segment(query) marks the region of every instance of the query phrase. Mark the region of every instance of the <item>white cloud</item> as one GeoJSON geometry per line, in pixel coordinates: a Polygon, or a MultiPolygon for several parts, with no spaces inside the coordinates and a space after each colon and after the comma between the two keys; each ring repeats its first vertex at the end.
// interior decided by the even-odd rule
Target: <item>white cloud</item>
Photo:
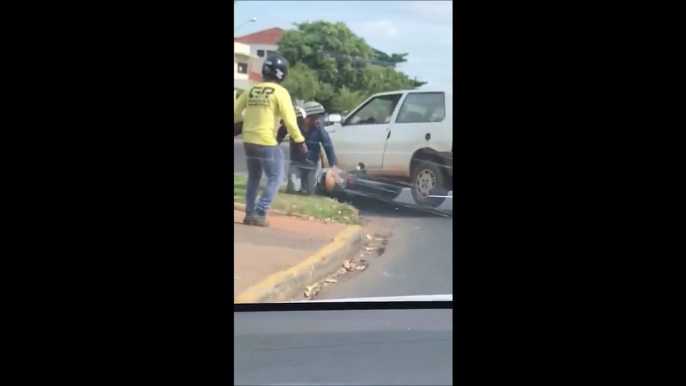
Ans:
{"type": "Polygon", "coordinates": [[[409,2],[402,2],[400,6],[400,10],[411,15],[432,23],[449,24],[453,23],[453,1],[411,1],[409,2]]]}
{"type": "Polygon", "coordinates": [[[395,38],[398,34],[398,30],[392,22],[387,20],[383,20],[379,21],[359,23],[355,23],[350,26],[353,31],[357,34],[363,36],[365,39],[370,38],[377,38],[381,37],[390,38],[395,38]]]}

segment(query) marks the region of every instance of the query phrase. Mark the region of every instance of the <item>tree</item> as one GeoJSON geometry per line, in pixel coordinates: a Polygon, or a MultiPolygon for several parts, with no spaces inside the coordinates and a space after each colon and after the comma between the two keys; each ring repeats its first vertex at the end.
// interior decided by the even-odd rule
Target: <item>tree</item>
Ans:
{"type": "Polygon", "coordinates": [[[319,82],[319,93],[315,96],[315,100],[323,105],[327,110],[331,108],[333,99],[337,94],[332,85],[324,82],[319,82]]]}
{"type": "Polygon", "coordinates": [[[366,98],[363,94],[357,91],[352,91],[346,87],[343,87],[333,98],[331,105],[332,111],[340,113],[352,111],[356,107],[363,102],[366,98]]]}
{"type": "Polygon", "coordinates": [[[416,88],[426,83],[410,79],[403,73],[390,68],[377,66],[370,66],[364,70],[360,80],[361,83],[357,85],[356,90],[365,90],[368,96],[375,93],[416,88]]]}
{"type": "Polygon", "coordinates": [[[368,66],[373,56],[373,50],[363,40],[352,33],[345,23],[331,23],[320,21],[318,22],[298,24],[297,29],[286,32],[278,42],[279,51],[290,63],[295,64],[301,62],[316,71],[321,81],[330,84],[336,89],[355,83],[358,76],[359,69],[368,66]]]}
{"type": "Polygon", "coordinates": [[[293,67],[289,76],[284,83],[285,87],[300,99],[312,100],[303,96],[314,95],[314,98],[328,109],[335,107],[338,111],[343,105],[347,111],[353,108],[352,101],[362,101],[374,93],[415,88],[425,83],[411,79],[405,74],[386,65],[405,62],[408,54],[404,53],[388,55],[371,47],[361,38],[357,36],[343,23],[319,22],[296,24],[296,29],[287,31],[277,43],[279,47],[279,53],[285,57],[293,67]],[[303,85],[294,85],[302,80],[303,85]],[[304,75],[310,72],[315,75],[304,75]],[[382,65],[372,65],[376,62],[382,65]]]}
{"type": "Polygon", "coordinates": [[[288,90],[293,100],[298,99],[309,101],[314,100],[320,91],[320,84],[318,78],[317,73],[301,62],[294,65],[289,68],[288,75],[281,85],[288,90]]]}
{"type": "Polygon", "coordinates": [[[406,55],[407,57],[408,53],[401,53],[403,54],[394,53],[389,56],[389,55],[377,49],[373,49],[374,51],[374,59],[372,63],[376,63],[382,66],[395,67],[395,64],[400,63],[407,62],[406,55]]]}

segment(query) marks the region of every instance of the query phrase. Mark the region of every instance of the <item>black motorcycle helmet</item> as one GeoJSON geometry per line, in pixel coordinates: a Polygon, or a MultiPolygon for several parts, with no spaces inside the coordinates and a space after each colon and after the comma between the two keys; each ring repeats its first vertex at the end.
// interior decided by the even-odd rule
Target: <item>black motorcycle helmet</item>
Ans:
{"type": "Polygon", "coordinates": [[[262,68],[262,75],[264,80],[270,81],[274,81],[279,83],[283,81],[286,77],[288,73],[288,64],[287,60],[279,55],[274,55],[272,54],[266,58],[262,68]]]}

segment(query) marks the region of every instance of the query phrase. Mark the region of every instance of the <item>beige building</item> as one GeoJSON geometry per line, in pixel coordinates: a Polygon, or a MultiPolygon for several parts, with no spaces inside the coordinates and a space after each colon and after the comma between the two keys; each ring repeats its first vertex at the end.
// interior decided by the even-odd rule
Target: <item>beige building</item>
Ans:
{"type": "Polygon", "coordinates": [[[251,60],[250,45],[238,42],[234,42],[234,101],[240,93],[250,87],[250,58],[251,60]]]}
{"type": "Polygon", "coordinates": [[[236,41],[250,46],[251,58],[253,58],[252,63],[254,63],[252,71],[259,73],[263,62],[269,54],[276,53],[278,49],[277,41],[281,38],[286,31],[280,28],[272,28],[241,36],[234,39],[236,41]]]}
{"type": "MultiPolygon", "coordinates": [[[[234,85],[244,85],[243,89],[247,89],[252,84],[261,81],[261,70],[263,62],[269,54],[276,53],[278,47],[276,43],[283,35],[285,30],[278,28],[273,28],[234,38],[234,46],[239,45],[243,51],[247,45],[249,53],[247,81],[241,77],[239,81],[237,77],[234,85]]],[[[240,89],[237,93],[235,88],[235,96],[240,95],[240,89]]],[[[242,58],[247,57],[243,54],[242,58]]]]}

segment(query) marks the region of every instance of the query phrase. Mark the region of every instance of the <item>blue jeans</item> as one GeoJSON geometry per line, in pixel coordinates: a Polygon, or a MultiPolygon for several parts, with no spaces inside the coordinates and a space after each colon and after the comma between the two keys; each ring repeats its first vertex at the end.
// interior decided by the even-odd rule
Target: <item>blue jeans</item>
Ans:
{"type": "Polygon", "coordinates": [[[279,146],[266,146],[244,143],[244,147],[248,172],[248,179],[246,189],[246,215],[252,215],[265,216],[277,193],[283,179],[284,171],[284,156],[282,150],[279,146]],[[262,192],[259,202],[256,202],[258,190],[263,170],[267,178],[267,183],[262,192]]]}
{"type": "Polygon", "coordinates": [[[287,192],[296,192],[295,183],[296,179],[300,179],[300,192],[308,194],[315,194],[315,186],[317,183],[316,177],[319,170],[319,165],[316,164],[312,165],[291,162],[288,172],[287,181],[287,192]]]}

